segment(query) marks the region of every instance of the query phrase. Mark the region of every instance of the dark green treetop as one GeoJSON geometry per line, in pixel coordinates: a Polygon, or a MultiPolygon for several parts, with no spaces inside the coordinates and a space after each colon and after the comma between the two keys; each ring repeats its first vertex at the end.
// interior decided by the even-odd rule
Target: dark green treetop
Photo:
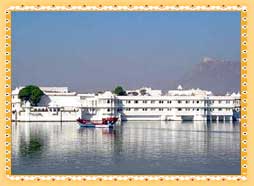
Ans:
{"type": "Polygon", "coordinates": [[[28,101],[30,102],[32,106],[37,106],[37,105],[40,101],[41,98],[44,94],[42,90],[37,86],[31,85],[29,85],[25,87],[20,90],[18,95],[19,99],[21,99],[23,101],[28,101]]]}
{"type": "Polygon", "coordinates": [[[126,91],[120,86],[117,86],[113,91],[113,93],[119,96],[125,96],[126,95],[126,91]]]}
{"type": "Polygon", "coordinates": [[[141,95],[146,95],[147,91],[146,93],[146,89],[141,89],[140,92],[141,95]]]}

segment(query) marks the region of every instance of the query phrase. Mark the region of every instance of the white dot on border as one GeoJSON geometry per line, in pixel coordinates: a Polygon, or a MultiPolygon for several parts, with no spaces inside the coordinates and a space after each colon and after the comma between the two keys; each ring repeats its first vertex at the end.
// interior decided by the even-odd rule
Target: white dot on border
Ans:
{"type": "Polygon", "coordinates": [[[243,37],[247,37],[247,33],[243,33],[242,36],[243,37]]]}
{"type": "Polygon", "coordinates": [[[243,62],[247,62],[247,58],[243,58],[242,60],[243,62]]]}
{"type": "Polygon", "coordinates": [[[247,127],[247,124],[245,123],[242,124],[243,127],[247,127]]]}
{"type": "Polygon", "coordinates": [[[247,86],[247,82],[243,82],[242,84],[243,86],[247,86]]]}
{"type": "Polygon", "coordinates": [[[244,152],[247,152],[247,148],[242,148],[243,153],[244,152]]]}
{"type": "Polygon", "coordinates": [[[242,28],[243,29],[247,29],[247,25],[243,25],[242,28]]]}
{"type": "Polygon", "coordinates": [[[242,135],[246,136],[247,134],[247,132],[242,132],[242,135]]]}
{"type": "Polygon", "coordinates": [[[245,111],[248,109],[245,107],[243,107],[242,110],[245,111]]]}
{"type": "Polygon", "coordinates": [[[244,21],[247,21],[247,17],[242,17],[243,22],[244,21]]]}

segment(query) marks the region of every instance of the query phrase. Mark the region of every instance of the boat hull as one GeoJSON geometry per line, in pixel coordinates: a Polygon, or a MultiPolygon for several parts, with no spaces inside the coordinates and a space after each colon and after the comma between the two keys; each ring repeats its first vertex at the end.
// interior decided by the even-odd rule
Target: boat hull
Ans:
{"type": "Polygon", "coordinates": [[[92,128],[113,128],[114,126],[115,125],[102,124],[98,124],[100,125],[96,124],[98,125],[90,123],[86,124],[79,123],[80,128],[81,127],[92,128]]]}
{"type": "Polygon", "coordinates": [[[89,121],[90,120],[80,119],[80,118],[76,120],[79,122],[80,127],[93,128],[113,128],[118,119],[119,118],[111,117],[109,118],[103,118],[101,123],[89,121]]]}

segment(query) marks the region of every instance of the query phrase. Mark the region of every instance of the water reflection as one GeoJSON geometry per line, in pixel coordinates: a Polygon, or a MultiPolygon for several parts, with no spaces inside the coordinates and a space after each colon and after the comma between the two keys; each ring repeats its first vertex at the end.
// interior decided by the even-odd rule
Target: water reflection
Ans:
{"type": "Polygon", "coordinates": [[[105,129],[79,128],[76,122],[50,123],[45,122],[35,123],[21,123],[13,124],[12,166],[13,174],[240,174],[240,143],[239,123],[217,123],[195,122],[144,122],[125,122],[113,129],[105,129]]]}
{"type": "Polygon", "coordinates": [[[34,154],[35,153],[41,152],[43,144],[43,140],[36,136],[32,136],[34,137],[31,137],[29,143],[25,143],[22,139],[20,144],[19,148],[20,146],[20,152],[21,156],[25,156],[34,154]]]}

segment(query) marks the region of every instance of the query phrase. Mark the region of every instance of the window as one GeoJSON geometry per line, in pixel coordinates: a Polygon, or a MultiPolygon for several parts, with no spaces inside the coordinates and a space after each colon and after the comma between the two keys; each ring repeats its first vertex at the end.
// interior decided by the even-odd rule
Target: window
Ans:
{"type": "Polygon", "coordinates": [[[159,100],[159,103],[162,104],[164,102],[161,100],[159,100]]]}
{"type": "Polygon", "coordinates": [[[199,111],[199,108],[197,108],[197,111],[199,111]]]}
{"type": "Polygon", "coordinates": [[[186,99],[186,104],[189,103],[188,99],[187,101],[186,99]]]}
{"type": "Polygon", "coordinates": [[[141,110],[146,111],[147,111],[147,108],[144,108],[141,110]]]}
{"type": "MultiPolygon", "coordinates": [[[[107,100],[107,103],[110,103],[110,100],[107,100]]],[[[93,102],[92,101],[92,103],[93,103],[93,102]]]]}
{"type": "Polygon", "coordinates": [[[151,102],[152,104],[156,102],[154,101],[153,99],[151,102]]]}
{"type": "Polygon", "coordinates": [[[163,111],[163,108],[159,108],[159,111],[163,111]]]}
{"type": "Polygon", "coordinates": [[[222,111],[222,108],[217,109],[220,111],[222,111]]]}
{"type": "Polygon", "coordinates": [[[226,104],[230,104],[230,100],[226,100],[226,104]]]}
{"type": "Polygon", "coordinates": [[[109,109],[108,107],[107,112],[110,112],[110,108],[109,109]]]}
{"type": "Polygon", "coordinates": [[[134,108],[134,111],[138,111],[139,109],[138,108],[134,108]]]}
{"type": "Polygon", "coordinates": [[[182,109],[183,108],[178,108],[178,111],[181,111],[182,109]]]}
{"type": "Polygon", "coordinates": [[[172,103],[171,100],[169,101],[166,102],[170,104],[172,103]]]}
{"type": "Polygon", "coordinates": [[[199,104],[199,101],[197,101],[197,104],[199,104]]]}
{"type": "Polygon", "coordinates": [[[221,100],[219,100],[218,103],[221,104],[221,100]]]}
{"type": "Polygon", "coordinates": [[[171,111],[171,108],[166,109],[169,111],[171,111]]]}
{"type": "Polygon", "coordinates": [[[143,100],[143,103],[147,103],[147,101],[145,100],[143,100]]]}
{"type": "Polygon", "coordinates": [[[131,103],[131,101],[129,100],[127,100],[126,103],[131,103]]]}
{"type": "Polygon", "coordinates": [[[135,100],[134,103],[137,104],[138,102],[138,100],[135,100]]]}
{"type": "Polygon", "coordinates": [[[179,105],[181,102],[181,100],[178,100],[179,105]]]}

